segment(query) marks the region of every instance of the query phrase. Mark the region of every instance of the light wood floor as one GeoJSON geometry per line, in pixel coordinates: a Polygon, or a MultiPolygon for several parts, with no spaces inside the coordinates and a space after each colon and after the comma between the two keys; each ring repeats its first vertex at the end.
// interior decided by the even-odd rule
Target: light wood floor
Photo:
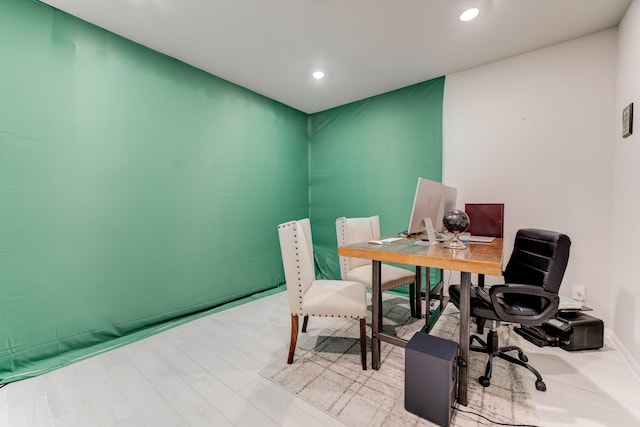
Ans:
{"type": "MultiPolygon", "coordinates": [[[[279,293],[199,319],[121,348],[113,350],[41,376],[10,384],[0,389],[0,426],[16,427],[39,426],[290,426],[342,426],[340,422],[261,377],[258,372],[278,358],[286,358],[290,328],[287,295],[279,293]]],[[[547,393],[537,392],[532,381],[528,384],[536,402],[541,426],[640,426],[640,380],[610,340],[606,339],[604,348],[598,351],[567,352],[562,349],[529,345],[525,348],[531,363],[541,371],[548,388],[547,393]]],[[[312,318],[309,328],[311,333],[336,320],[312,318]]]]}

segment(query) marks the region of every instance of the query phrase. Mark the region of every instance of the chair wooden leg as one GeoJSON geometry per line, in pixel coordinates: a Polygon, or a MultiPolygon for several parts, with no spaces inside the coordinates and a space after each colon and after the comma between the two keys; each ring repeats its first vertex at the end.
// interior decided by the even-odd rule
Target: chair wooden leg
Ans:
{"type": "Polygon", "coordinates": [[[296,345],[297,341],[298,331],[298,315],[291,314],[291,330],[290,347],[287,362],[288,364],[292,364],[296,345]]]}
{"type": "Polygon", "coordinates": [[[367,370],[366,344],[366,318],[362,318],[360,321],[360,344],[361,356],[362,366],[363,370],[367,370]]]}
{"type": "Polygon", "coordinates": [[[307,332],[307,328],[309,316],[307,315],[305,315],[303,319],[303,320],[302,332],[307,332]]]}

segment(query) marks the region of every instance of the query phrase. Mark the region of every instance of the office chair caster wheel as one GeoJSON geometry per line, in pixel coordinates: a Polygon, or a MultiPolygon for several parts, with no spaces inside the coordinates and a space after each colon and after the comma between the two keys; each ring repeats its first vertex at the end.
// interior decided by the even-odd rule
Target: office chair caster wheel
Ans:
{"type": "Polygon", "coordinates": [[[536,380],[535,385],[537,390],[540,391],[546,391],[546,385],[543,381],[539,380],[536,380]]]}
{"type": "Polygon", "coordinates": [[[484,376],[480,376],[478,379],[478,382],[484,387],[488,387],[490,384],[490,379],[484,376]]]}

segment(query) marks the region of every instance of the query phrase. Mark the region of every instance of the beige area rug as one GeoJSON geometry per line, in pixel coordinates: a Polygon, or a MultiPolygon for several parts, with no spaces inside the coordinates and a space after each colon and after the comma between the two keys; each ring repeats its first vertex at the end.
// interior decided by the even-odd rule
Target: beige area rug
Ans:
{"type": "MultiPolygon", "coordinates": [[[[435,424],[404,410],[404,349],[382,342],[381,357],[382,361],[380,371],[371,370],[370,342],[368,345],[368,371],[361,370],[358,337],[358,322],[335,321],[330,328],[314,330],[313,318],[309,318],[308,333],[300,333],[293,365],[287,365],[285,357],[263,370],[260,374],[317,407],[331,414],[345,424],[351,426],[431,426],[435,424]]],[[[538,421],[536,410],[523,381],[534,381],[534,376],[524,369],[497,358],[494,364],[491,385],[485,389],[476,380],[484,371],[487,355],[481,353],[471,352],[468,396],[469,404],[453,411],[452,426],[486,426],[496,423],[527,425],[537,425],[538,421]]],[[[394,297],[385,299],[384,329],[408,340],[425,324],[410,317],[407,298],[394,297]]],[[[458,342],[458,312],[454,305],[449,303],[430,334],[458,342]]],[[[500,334],[500,345],[518,345],[523,339],[504,324],[500,334]]],[[[472,324],[472,334],[476,324],[472,324]]]]}

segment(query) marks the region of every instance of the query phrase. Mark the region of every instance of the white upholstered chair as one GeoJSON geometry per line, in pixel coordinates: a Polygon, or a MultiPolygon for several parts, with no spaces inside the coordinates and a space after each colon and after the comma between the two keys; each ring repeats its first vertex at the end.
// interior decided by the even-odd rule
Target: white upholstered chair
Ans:
{"type": "Polygon", "coordinates": [[[302,331],[306,332],[309,316],[317,316],[340,317],[359,319],[360,327],[360,344],[362,367],[366,371],[366,317],[367,309],[365,285],[357,281],[329,280],[315,280],[314,258],[311,231],[309,219],[296,220],[278,225],[278,230],[283,263],[291,313],[291,333],[290,346],[287,363],[292,364],[296,345],[299,326],[299,317],[304,316],[302,331]]]}
{"type": "MultiPolygon", "coordinates": [[[[341,217],[336,220],[337,241],[340,246],[380,239],[379,215],[368,217],[351,218],[341,217]]],[[[421,317],[421,292],[417,292],[416,285],[416,273],[396,266],[381,264],[381,290],[384,291],[404,285],[410,285],[410,300],[411,316],[416,317],[421,317]]],[[[367,288],[372,289],[372,260],[347,257],[339,256],[341,279],[363,282],[367,288]]]]}

